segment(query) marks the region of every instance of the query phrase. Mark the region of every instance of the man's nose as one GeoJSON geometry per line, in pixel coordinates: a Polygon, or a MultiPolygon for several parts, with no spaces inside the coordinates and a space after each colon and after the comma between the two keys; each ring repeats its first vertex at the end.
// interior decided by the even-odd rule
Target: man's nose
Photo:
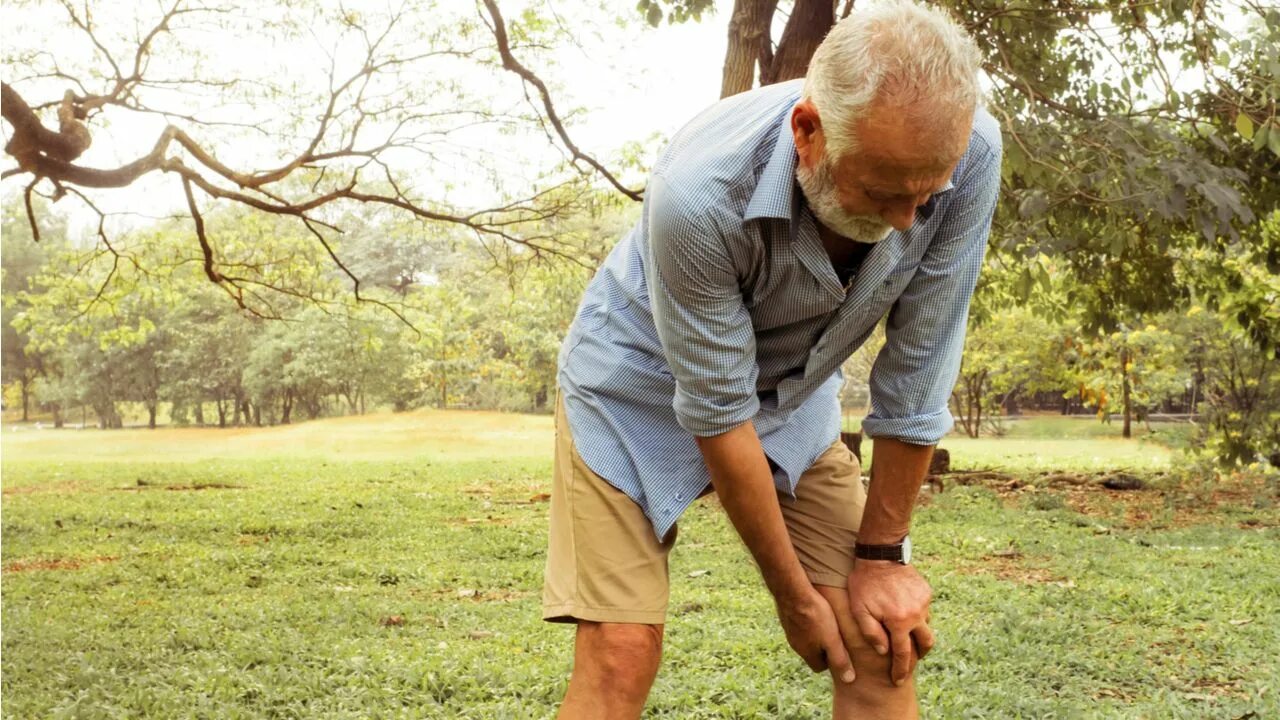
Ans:
{"type": "Polygon", "coordinates": [[[915,218],[916,210],[916,204],[914,199],[908,201],[895,203],[883,209],[882,219],[900,232],[904,232],[910,229],[915,218]]]}

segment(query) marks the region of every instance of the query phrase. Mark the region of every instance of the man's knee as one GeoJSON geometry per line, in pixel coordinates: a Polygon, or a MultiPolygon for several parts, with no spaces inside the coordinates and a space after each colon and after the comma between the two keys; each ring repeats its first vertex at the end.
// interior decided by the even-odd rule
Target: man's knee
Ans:
{"type": "Polygon", "coordinates": [[[579,668],[595,677],[596,681],[612,691],[631,696],[646,696],[653,682],[661,657],[663,625],[581,622],[578,626],[575,673],[579,668]]]}

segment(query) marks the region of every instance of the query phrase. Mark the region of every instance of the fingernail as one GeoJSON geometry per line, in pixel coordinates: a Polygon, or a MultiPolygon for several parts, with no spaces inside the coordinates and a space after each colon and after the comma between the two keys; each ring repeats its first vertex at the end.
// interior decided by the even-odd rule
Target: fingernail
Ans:
{"type": "Polygon", "coordinates": [[[885,646],[877,645],[875,648],[878,654],[883,656],[887,653],[887,649],[885,646]]]}
{"type": "Polygon", "coordinates": [[[895,678],[893,682],[895,686],[899,686],[899,687],[903,684],[903,680],[900,678],[895,678]]]}
{"type": "Polygon", "coordinates": [[[843,682],[850,683],[854,682],[855,678],[855,674],[853,670],[847,670],[843,673],[842,678],[843,682]]]}

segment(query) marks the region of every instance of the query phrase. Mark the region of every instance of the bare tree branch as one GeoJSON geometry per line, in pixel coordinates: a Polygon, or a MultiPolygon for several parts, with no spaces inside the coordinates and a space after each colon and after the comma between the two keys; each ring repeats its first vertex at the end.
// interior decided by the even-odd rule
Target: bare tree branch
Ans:
{"type": "Polygon", "coordinates": [[[543,81],[534,73],[516,59],[512,53],[504,20],[494,0],[482,0],[492,20],[490,29],[493,33],[504,68],[520,76],[525,83],[536,88],[541,98],[543,108],[561,140],[572,154],[574,161],[581,160],[587,163],[604,177],[619,191],[633,200],[642,201],[642,193],[626,187],[601,164],[592,157],[582,152],[570,138],[554,106],[548,89],[543,81]]]}
{"type": "Polygon", "coordinates": [[[23,193],[25,210],[30,226],[33,242],[40,242],[40,232],[33,208],[31,198],[32,192],[41,178],[38,177],[33,179],[31,183],[26,186],[23,193]]]}
{"type": "MultiPolygon", "coordinates": [[[[467,228],[483,247],[521,248],[508,256],[512,260],[554,256],[583,264],[576,250],[546,224],[574,208],[588,188],[582,177],[531,191],[522,200],[504,198],[483,209],[460,208],[425,197],[392,169],[388,158],[408,150],[431,163],[451,162],[453,152],[470,157],[493,149],[468,147],[450,139],[475,126],[500,124],[527,129],[542,123],[552,146],[567,148],[570,162],[590,166],[630,199],[641,200],[641,193],[624,187],[605,167],[573,143],[544,83],[513,54],[537,42],[514,45],[495,3],[487,2],[502,67],[490,61],[494,48],[437,42],[425,47],[396,29],[410,4],[388,7],[377,21],[365,22],[366,12],[341,9],[331,19],[343,38],[354,40],[357,56],[335,50],[332,38],[313,35],[332,63],[312,111],[289,109],[306,125],[302,131],[274,129],[272,124],[227,119],[173,102],[173,91],[193,88],[196,95],[237,90],[233,102],[280,89],[268,79],[203,77],[197,69],[173,72],[161,79],[145,77],[164,36],[179,32],[178,17],[220,12],[230,19],[243,19],[230,8],[208,7],[195,0],[159,0],[152,20],[140,24],[128,46],[119,46],[90,9],[76,0],[58,0],[69,21],[101,67],[80,77],[66,71],[53,51],[37,49],[16,62],[32,68],[20,81],[2,83],[0,103],[9,132],[5,150],[18,164],[0,172],[0,177],[30,176],[24,193],[34,237],[40,238],[30,196],[46,178],[52,183],[54,200],[70,190],[99,215],[98,237],[114,258],[107,282],[118,281],[121,261],[138,262],[115,246],[107,233],[106,215],[79,189],[124,189],[155,174],[176,175],[183,191],[205,277],[225,291],[242,310],[263,317],[279,316],[265,297],[272,292],[323,304],[315,289],[290,287],[267,278],[266,267],[252,258],[236,261],[219,259],[218,238],[209,220],[221,207],[236,206],[296,220],[321,245],[338,272],[350,281],[356,301],[380,304],[413,328],[401,311],[371,295],[335,241],[342,232],[335,220],[351,205],[385,207],[427,223],[467,228]],[[472,104],[447,103],[403,80],[430,76],[430,64],[468,61],[520,76],[530,111],[517,101],[504,110],[487,97],[472,104]],[[159,114],[168,121],[146,153],[110,168],[80,161],[92,141],[90,126],[102,112],[159,114]],[[279,138],[286,146],[264,170],[230,158],[240,148],[210,130],[215,127],[279,138]],[[30,97],[53,82],[68,88],[58,100],[30,97]],[[209,200],[197,198],[197,187],[209,200]]],[[[83,312],[95,306],[104,285],[83,312]]]]}

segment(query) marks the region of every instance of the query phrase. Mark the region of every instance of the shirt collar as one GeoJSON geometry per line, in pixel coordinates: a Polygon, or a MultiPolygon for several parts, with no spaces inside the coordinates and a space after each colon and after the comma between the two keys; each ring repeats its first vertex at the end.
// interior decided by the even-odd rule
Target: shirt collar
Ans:
{"type": "Polygon", "coordinates": [[[936,192],[930,196],[924,205],[917,208],[917,214],[921,220],[929,220],[935,209],[939,196],[943,193],[950,191],[954,189],[954,184],[950,178],[945,185],[936,192]]]}
{"type": "Polygon", "coordinates": [[[770,157],[758,180],[743,217],[743,221],[765,217],[783,219],[792,219],[795,208],[795,196],[798,191],[795,175],[797,160],[794,138],[790,130],[790,111],[782,116],[776,130],[777,139],[770,157]]]}
{"type": "MultiPolygon", "coordinates": [[[[765,217],[781,219],[793,219],[796,195],[800,193],[795,177],[798,158],[790,128],[790,112],[784,114],[776,129],[777,139],[770,157],[758,180],[743,217],[744,221],[765,217]]],[[[952,180],[948,179],[945,185],[922,206],[917,211],[925,221],[929,218],[934,209],[938,195],[955,189],[952,180]]]]}

